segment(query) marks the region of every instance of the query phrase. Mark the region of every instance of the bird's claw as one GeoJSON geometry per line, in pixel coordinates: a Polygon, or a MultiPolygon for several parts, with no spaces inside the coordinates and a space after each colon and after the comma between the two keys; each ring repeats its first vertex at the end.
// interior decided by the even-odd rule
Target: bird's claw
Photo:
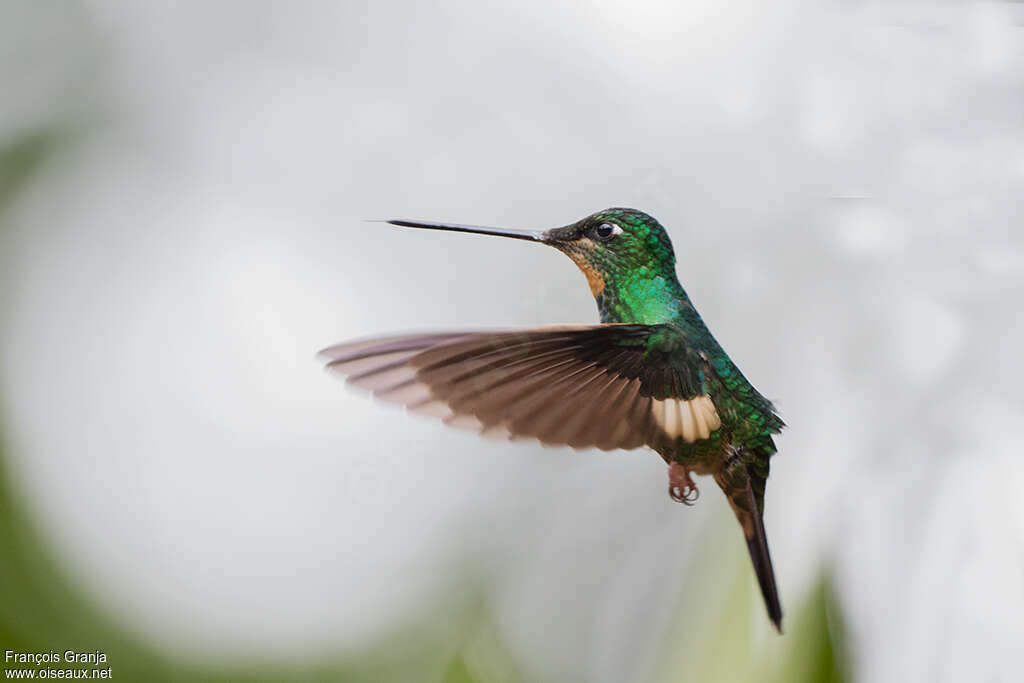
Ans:
{"type": "Polygon", "coordinates": [[[692,505],[699,499],[699,490],[694,486],[679,486],[669,485],[669,496],[676,502],[682,503],[686,505],[692,505]]]}
{"type": "Polygon", "coordinates": [[[672,463],[669,467],[669,484],[668,491],[671,498],[676,502],[682,503],[686,505],[693,505],[699,498],[699,491],[692,479],[688,470],[677,463],[672,463]]]}

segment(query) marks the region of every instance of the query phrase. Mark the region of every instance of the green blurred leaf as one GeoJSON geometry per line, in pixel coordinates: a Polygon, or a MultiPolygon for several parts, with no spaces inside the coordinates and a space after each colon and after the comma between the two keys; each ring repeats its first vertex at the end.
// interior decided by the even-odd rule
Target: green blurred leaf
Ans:
{"type": "Polygon", "coordinates": [[[43,130],[7,143],[5,146],[0,146],[0,216],[8,205],[58,144],[61,137],[60,133],[52,130],[43,130]]]}
{"type": "Polygon", "coordinates": [[[727,681],[731,683],[841,683],[845,678],[845,669],[834,645],[836,635],[831,624],[840,622],[838,618],[830,620],[829,582],[825,574],[795,609],[790,602],[783,624],[786,631],[783,635],[776,634],[765,615],[761,596],[749,564],[746,549],[732,519],[723,515],[717,524],[709,524],[696,546],[706,550],[696,557],[685,589],[687,602],[668,631],[662,656],[652,680],[661,683],[675,683],[679,681],[727,681]]]}

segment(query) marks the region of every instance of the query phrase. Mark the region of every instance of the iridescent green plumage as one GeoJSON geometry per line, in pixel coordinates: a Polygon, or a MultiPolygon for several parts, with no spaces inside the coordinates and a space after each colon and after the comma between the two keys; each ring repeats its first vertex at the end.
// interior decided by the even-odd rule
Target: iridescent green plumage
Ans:
{"type": "Polygon", "coordinates": [[[708,330],[676,277],[674,252],[668,234],[655,219],[637,210],[613,207],[564,227],[540,232],[516,231],[408,221],[391,221],[403,226],[491,234],[543,242],[567,254],[583,270],[599,308],[602,324],[506,332],[411,335],[336,346],[324,351],[329,366],[382,398],[442,417],[449,424],[513,438],[535,438],[546,444],[607,449],[647,446],[659,453],[669,466],[669,491],[674,499],[690,503],[697,493],[690,474],[711,474],[724,492],[742,527],[771,620],[780,628],[781,613],[762,520],[769,459],[776,452],[772,437],[784,426],[770,402],[751,386],[708,330]]]}

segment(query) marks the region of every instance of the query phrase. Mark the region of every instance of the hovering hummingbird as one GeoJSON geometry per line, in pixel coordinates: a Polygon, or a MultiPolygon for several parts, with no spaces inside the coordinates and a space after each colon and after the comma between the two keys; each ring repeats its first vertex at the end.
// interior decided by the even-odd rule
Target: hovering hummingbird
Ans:
{"type": "Polygon", "coordinates": [[[691,474],[711,475],[724,492],[742,528],[770,619],[781,633],[781,611],[763,521],[763,503],[770,458],[776,451],[772,436],[784,427],[772,404],[747,381],[710,332],[676,278],[674,247],[659,221],[638,210],[611,207],[566,226],[537,232],[404,220],[386,221],[396,226],[485,234],[539,242],[563,251],[583,271],[597,304],[602,324],[557,326],[509,331],[408,334],[340,344],[321,351],[329,369],[347,375],[350,383],[372,391],[378,398],[408,406],[412,411],[440,417],[449,425],[477,430],[487,437],[540,440],[543,444],[607,450],[650,447],[668,463],[668,492],[674,501],[692,504],[699,494],[691,474]]]}

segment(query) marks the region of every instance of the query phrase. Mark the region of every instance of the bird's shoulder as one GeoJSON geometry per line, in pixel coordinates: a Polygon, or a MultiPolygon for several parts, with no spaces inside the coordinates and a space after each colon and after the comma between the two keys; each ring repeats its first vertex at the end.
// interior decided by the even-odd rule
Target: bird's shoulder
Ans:
{"type": "MultiPolygon", "coordinates": [[[[648,362],[672,367],[679,373],[690,377],[692,386],[699,389],[699,393],[710,397],[726,424],[734,425],[742,432],[753,436],[778,433],[784,425],[771,401],[761,394],[746,377],[698,317],[692,320],[685,318],[663,325],[651,326],[648,362]]],[[[679,398],[693,398],[684,394],[679,398]]]]}

